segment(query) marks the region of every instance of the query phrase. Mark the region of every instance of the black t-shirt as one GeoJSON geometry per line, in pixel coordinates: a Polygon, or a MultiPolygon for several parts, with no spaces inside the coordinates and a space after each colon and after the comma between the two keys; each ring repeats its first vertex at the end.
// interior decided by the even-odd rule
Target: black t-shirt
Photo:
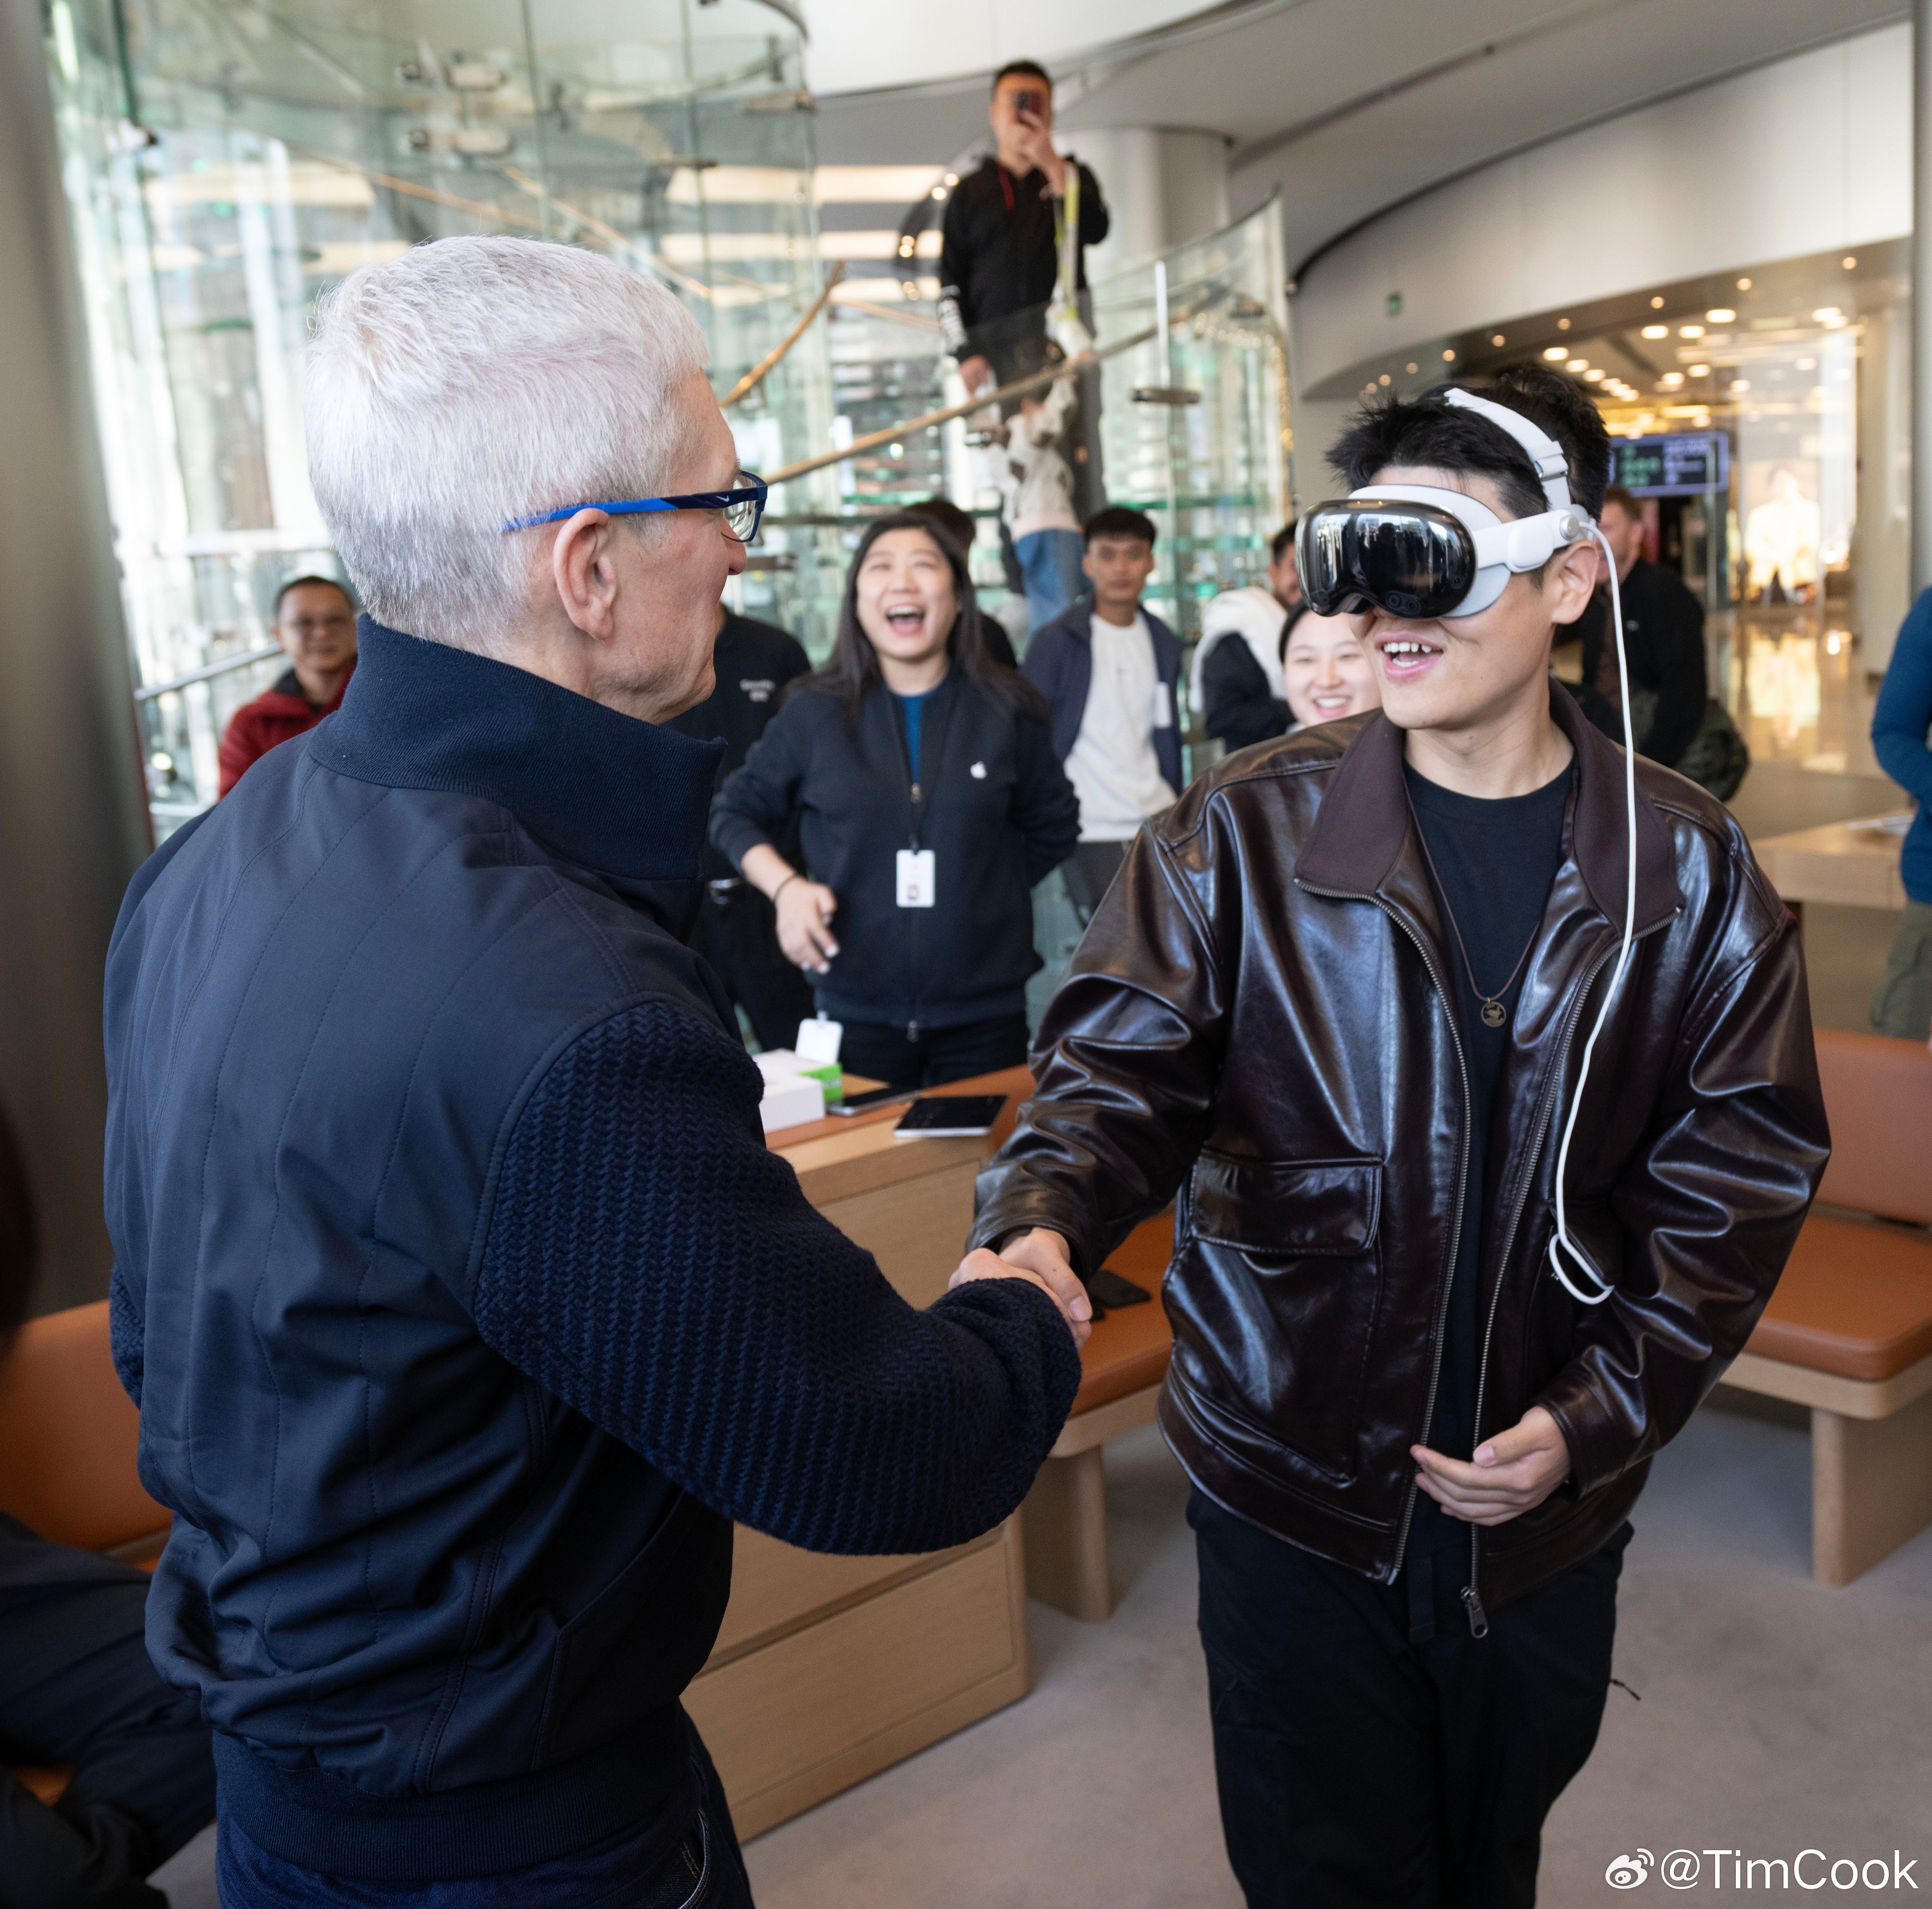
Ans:
{"type": "MultiPolygon", "coordinates": [[[[741,765],[778,707],[784,687],[811,668],[806,653],[796,639],[779,628],[727,611],[713,650],[716,688],[706,701],[671,720],[668,726],[696,740],[723,740],[727,745],[713,791],[741,765]]],[[[727,879],[737,874],[728,860],[707,844],[704,859],[706,879],[727,879]]],[[[794,826],[780,852],[796,848],[794,826]]]]}
{"type": "MultiPolygon", "coordinates": [[[[1527,796],[1493,800],[1466,797],[1430,782],[1404,764],[1411,806],[1426,848],[1448,955],[1451,986],[1469,1079],[1471,1131],[1456,1261],[1453,1272],[1438,1393],[1427,1444],[1447,1456],[1467,1460],[1473,1451],[1480,1322],[1478,1317],[1485,1161],[1495,1082],[1508,1047],[1528,946],[1538,931],[1562,855],[1563,827],[1572,769],[1527,796]],[[1471,983],[1470,968],[1483,989],[1502,989],[1500,998],[1507,1014],[1498,1026],[1486,1025],[1480,1011],[1486,998],[1471,983]],[[1456,946],[1458,927],[1468,959],[1456,946]]],[[[1413,1556],[1467,1547],[1468,1529],[1418,1490],[1408,1550],[1413,1556]]]]}

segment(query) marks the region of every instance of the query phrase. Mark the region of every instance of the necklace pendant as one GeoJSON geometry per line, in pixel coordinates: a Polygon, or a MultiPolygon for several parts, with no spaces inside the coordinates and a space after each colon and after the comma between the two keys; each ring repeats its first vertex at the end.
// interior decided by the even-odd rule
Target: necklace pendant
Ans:
{"type": "Polygon", "coordinates": [[[1492,998],[1484,1001],[1480,1009],[1480,1018],[1486,1026],[1494,1029],[1503,1026],[1507,1019],[1507,1010],[1500,1000],[1492,998]]]}

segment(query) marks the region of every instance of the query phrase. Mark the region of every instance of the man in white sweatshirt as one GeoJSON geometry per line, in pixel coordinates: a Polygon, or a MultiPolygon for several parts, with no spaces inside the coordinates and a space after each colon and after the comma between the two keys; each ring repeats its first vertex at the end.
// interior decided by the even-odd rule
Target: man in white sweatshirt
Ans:
{"type": "Polygon", "coordinates": [[[1202,635],[1195,653],[1190,686],[1192,706],[1202,712],[1206,731],[1232,751],[1286,732],[1294,720],[1286,703],[1282,662],[1282,639],[1287,624],[1304,607],[1294,549],[1295,523],[1292,518],[1272,539],[1265,583],[1225,592],[1210,601],[1203,614],[1202,635]],[[1240,640],[1230,647],[1223,644],[1230,635],[1240,640]]]}

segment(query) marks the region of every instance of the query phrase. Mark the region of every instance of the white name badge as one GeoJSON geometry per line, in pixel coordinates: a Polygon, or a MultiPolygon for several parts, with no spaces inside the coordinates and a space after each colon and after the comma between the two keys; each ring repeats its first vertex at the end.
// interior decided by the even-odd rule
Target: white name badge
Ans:
{"type": "Polygon", "coordinates": [[[935,854],[932,850],[902,849],[896,853],[897,905],[902,908],[932,908],[936,905],[935,854]]]}
{"type": "Polygon", "coordinates": [[[1168,684],[1163,681],[1156,681],[1154,698],[1152,726],[1155,730],[1173,728],[1174,721],[1172,696],[1168,684]]]}

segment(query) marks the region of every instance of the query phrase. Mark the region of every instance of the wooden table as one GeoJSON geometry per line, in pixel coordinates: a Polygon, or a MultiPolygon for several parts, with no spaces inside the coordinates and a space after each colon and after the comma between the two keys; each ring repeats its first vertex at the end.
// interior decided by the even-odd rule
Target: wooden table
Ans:
{"type": "Polygon", "coordinates": [[[1172,1208],[1139,1224],[1106,1262],[1111,1269],[1150,1291],[1152,1301],[1108,1310],[1094,1325],[1082,1352],[1084,1377],[1066,1424],[1022,1508],[1030,1593],[1053,1607],[1085,1622],[1105,1621],[1114,1608],[1107,1544],[1102,1450],[1106,1442],[1154,1421],[1172,1350],[1172,1329],[1161,1301],[1160,1288],[1172,1253],[1174,1215],[1172,1208]]]}
{"type": "Polygon", "coordinates": [[[1906,899],[1900,874],[1900,833],[1884,825],[1898,822],[1897,817],[1882,817],[1820,826],[1759,839],[1751,846],[1768,880],[1802,924],[1803,905],[1808,902],[1899,911],[1906,899]]]}
{"type": "MultiPolygon", "coordinates": [[[[718,1766],[740,1834],[755,1835],[1024,1695],[1030,1688],[1022,1527],[1018,1514],[979,1540],[943,1553],[909,1557],[836,1557],[806,1553],[739,1526],[730,1601],[712,1655],[683,1699],[718,1766]]],[[[962,1256],[979,1168],[1012,1127],[1032,1082],[1023,1068],[939,1089],[950,1094],[1004,1092],[1009,1097],[1000,1123],[984,1138],[893,1139],[903,1103],[778,1130],[767,1143],[791,1164],[812,1203],[875,1257],[888,1280],[910,1303],[923,1307],[940,1295],[962,1256]]]]}

